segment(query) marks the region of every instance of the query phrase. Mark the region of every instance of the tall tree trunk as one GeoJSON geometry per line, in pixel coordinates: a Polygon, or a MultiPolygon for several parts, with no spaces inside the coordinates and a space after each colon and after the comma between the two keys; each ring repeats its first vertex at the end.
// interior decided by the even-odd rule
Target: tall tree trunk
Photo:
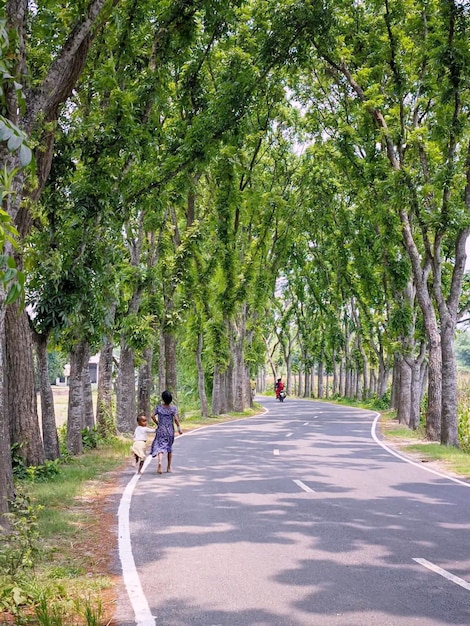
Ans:
{"type": "Polygon", "coordinates": [[[412,369],[407,359],[402,356],[400,360],[399,390],[398,399],[398,405],[397,416],[399,423],[408,426],[410,425],[411,407],[411,391],[412,369]]]}
{"type": "Polygon", "coordinates": [[[346,393],[346,383],[345,368],[345,364],[344,355],[341,359],[339,369],[340,367],[339,376],[339,393],[340,397],[345,397],[346,393]]]}
{"type": "Polygon", "coordinates": [[[424,362],[426,351],[426,347],[424,342],[422,342],[420,352],[417,358],[413,359],[411,367],[412,367],[411,394],[410,428],[414,430],[418,428],[420,420],[420,411],[421,401],[423,394],[422,383],[423,385],[423,369],[425,366],[424,362]]]}
{"type": "Polygon", "coordinates": [[[9,528],[8,519],[5,515],[8,511],[9,507],[9,503],[14,497],[13,474],[12,469],[10,443],[10,430],[7,417],[5,397],[4,362],[5,357],[4,342],[4,334],[5,315],[4,300],[5,294],[2,286],[0,286],[0,388],[0,527],[9,528]]]}
{"type": "Polygon", "coordinates": [[[165,371],[166,389],[171,392],[176,401],[177,395],[177,342],[176,337],[173,332],[168,330],[164,333],[165,349],[165,371]]]}
{"type": "Polygon", "coordinates": [[[83,402],[84,410],[85,428],[92,430],[95,426],[94,412],[92,390],[89,367],[90,351],[88,343],[86,343],[86,354],[83,358],[83,376],[82,380],[83,384],[83,402]]]}
{"type": "Polygon", "coordinates": [[[69,399],[68,404],[67,433],[67,451],[74,455],[79,455],[83,453],[82,431],[85,427],[85,409],[83,405],[83,379],[84,363],[88,363],[88,347],[87,343],[83,341],[79,341],[74,347],[70,355],[69,399]]]}
{"type": "Polygon", "coordinates": [[[26,311],[19,313],[17,303],[7,306],[5,322],[6,338],[6,368],[7,410],[10,417],[11,434],[11,442],[20,444],[19,453],[22,457],[26,465],[38,466],[44,464],[45,458],[44,449],[39,426],[32,351],[32,343],[30,327],[26,311]]]}
{"type": "Polygon", "coordinates": [[[41,413],[42,435],[45,457],[49,460],[54,460],[60,457],[60,449],[55,416],[54,399],[49,377],[47,355],[47,349],[48,339],[46,335],[37,334],[33,329],[32,334],[36,352],[41,404],[41,413]]]}
{"type": "Polygon", "coordinates": [[[237,324],[234,320],[230,325],[230,333],[232,346],[231,353],[233,364],[233,402],[232,407],[235,412],[243,412],[245,408],[250,407],[250,400],[246,393],[249,386],[249,377],[247,381],[245,362],[244,364],[244,348],[246,320],[246,306],[243,306],[242,311],[238,317],[237,324]]]}
{"type": "Polygon", "coordinates": [[[152,387],[152,378],[153,346],[149,346],[144,350],[143,357],[143,362],[139,369],[137,396],[137,405],[138,413],[143,412],[148,416],[150,416],[151,408],[151,403],[150,403],[152,387]]]}
{"type": "Polygon", "coordinates": [[[134,431],[136,419],[136,401],[135,378],[134,353],[132,349],[128,348],[123,337],[121,343],[117,387],[117,413],[116,418],[117,428],[120,433],[130,433],[134,431]]]}
{"type": "Polygon", "coordinates": [[[442,415],[441,444],[451,446],[459,446],[457,419],[457,374],[455,356],[454,337],[455,326],[449,318],[442,324],[441,331],[442,371],[442,415]]]}
{"type": "Polygon", "coordinates": [[[158,370],[158,396],[167,388],[166,379],[166,368],[165,345],[165,340],[163,330],[160,333],[159,351],[158,370]]]}
{"type": "Polygon", "coordinates": [[[399,399],[400,377],[400,366],[401,358],[398,352],[394,353],[393,371],[392,378],[391,399],[390,406],[394,409],[398,409],[399,399]]]}
{"type": "Polygon", "coordinates": [[[200,402],[201,409],[201,413],[202,417],[207,418],[209,414],[207,397],[205,389],[205,378],[203,366],[202,362],[203,340],[203,335],[201,331],[198,336],[198,344],[196,352],[196,361],[198,376],[198,391],[200,402]]]}
{"type": "Polygon", "coordinates": [[[335,396],[338,394],[339,389],[338,368],[338,364],[336,360],[336,352],[337,351],[333,350],[332,359],[333,374],[332,391],[332,395],[335,396]]]}
{"type": "Polygon", "coordinates": [[[319,362],[318,365],[318,397],[319,399],[323,399],[324,395],[324,368],[323,357],[321,357],[319,362]]]}
{"type": "Polygon", "coordinates": [[[221,372],[220,367],[215,364],[213,378],[212,403],[212,415],[220,415],[228,411],[229,401],[227,397],[226,372],[221,372]]]}
{"type": "Polygon", "coordinates": [[[382,345],[377,353],[378,359],[378,367],[377,390],[377,394],[378,398],[383,398],[387,392],[390,373],[390,368],[388,363],[387,363],[384,355],[382,345]]]}
{"type": "Polygon", "coordinates": [[[101,347],[99,363],[98,379],[97,400],[96,421],[99,432],[104,436],[115,434],[116,430],[113,412],[113,344],[109,337],[106,336],[101,347]]]}

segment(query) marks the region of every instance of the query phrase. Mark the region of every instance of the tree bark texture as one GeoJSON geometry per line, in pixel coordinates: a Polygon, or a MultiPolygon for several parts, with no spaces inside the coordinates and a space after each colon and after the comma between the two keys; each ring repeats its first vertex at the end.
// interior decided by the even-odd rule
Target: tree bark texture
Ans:
{"type": "Polygon", "coordinates": [[[114,364],[113,357],[113,343],[107,336],[102,343],[100,354],[98,376],[96,422],[99,432],[104,436],[115,434],[116,431],[113,414],[113,368],[114,364]]]}
{"type": "Polygon", "coordinates": [[[41,335],[33,331],[33,337],[37,359],[37,367],[40,390],[41,412],[42,435],[45,457],[49,460],[53,460],[59,458],[60,454],[60,449],[55,416],[54,398],[48,372],[47,349],[48,339],[46,335],[41,335]]]}
{"type": "Polygon", "coordinates": [[[83,452],[82,431],[85,427],[85,409],[83,405],[83,378],[84,364],[88,364],[88,347],[87,343],[83,341],[79,341],[72,350],[70,356],[69,398],[68,405],[67,432],[67,448],[68,452],[74,455],[81,455],[83,452]]]}
{"type": "Polygon", "coordinates": [[[3,302],[5,297],[3,287],[0,287],[0,296],[1,300],[0,309],[0,526],[7,529],[9,525],[5,515],[8,511],[9,507],[9,503],[14,497],[13,475],[12,470],[10,442],[10,429],[7,417],[5,397],[5,384],[4,375],[5,371],[4,362],[5,358],[4,341],[4,329],[5,319],[3,302]]]}
{"type": "Polygon", "coordinates": [[[144,350],[143,357],[143,362],[139,368],[137,395],[137,413],[144,412],[146,416],[150,417],[151,407],[152,375],[151,376],[153,357],[153,346],[149,346],[144,350]]]}
{"type": "Polygon", "coordinates": [[[95,426],[94,409],[93,405],[92,390],[89,367],[90,353],[88,342],[86,345],[87,354],[84,356],[83,363],[83,402],[85,421],[85,428],[92,430],[95,426]]]}
{"type": "Polygon", "coordinates": [[[21,447],[19,451],[26,465],[38,466],[44,464],[45,458],[44,449],[39,425],[33,363],[31,331],[26,311],[19,313],[17,303],[7,306],[5,321],[6,341],[6,368],[7,410],[10,417],[10,427],[11,443],[19,443],[21,447]]]}
{"type": "Polygon", "coordinates": [[[409,362],[403,357],[401,357],[400,362],[399,388],[398,393],[398,400],[397,417],[400,424],[408,426],[410,425],[411,406],[411,386],[412,372],[409,362]]]}
{"type": "Polygon", "coordinates": [[[207,397],[205,389],[205,377],[204,370],[202,362],[203,340],[203,335],[201,331],[198,336],[198,344],[196,352],[196,363],[198,375],[198,391],[200,402],[201,409],[201,413],[202,417],[207,418],[209,414],[208,404],[207,397]]]}
{"type": "Polygon", "coordinates": [[[174,333],[167,330],[164,334],[165,352],[165,373],[166,389],[171,392],[175,401],[177,401],[177,341],[174,333]]]}
{"type": "Polygon", "coordinates": [[[135,380],[134,351],[126,346],[124,338],[121,342],[117,387],[117,414],[116,419],[118,432],[123,433],[131,433],[135,430],[136,414],[136,399],[135,380]]]}

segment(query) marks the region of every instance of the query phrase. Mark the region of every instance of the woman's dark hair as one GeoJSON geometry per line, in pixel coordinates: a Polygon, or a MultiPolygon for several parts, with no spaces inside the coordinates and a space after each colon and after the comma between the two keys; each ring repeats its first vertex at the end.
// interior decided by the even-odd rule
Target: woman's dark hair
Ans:
{"type": "Polygon", "coordinates": [[[166,391],[163,391],[161,396],[163,401],[165,404],[169,404],[171,403],[173,398],[171,393],[169,391],[165,390],[166,391]]]}

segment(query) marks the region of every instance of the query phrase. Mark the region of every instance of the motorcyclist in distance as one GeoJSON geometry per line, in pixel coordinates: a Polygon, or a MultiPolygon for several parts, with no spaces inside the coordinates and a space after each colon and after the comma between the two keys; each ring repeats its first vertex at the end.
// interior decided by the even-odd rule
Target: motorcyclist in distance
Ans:
{"type": "Polygon", "coordinates": [[[284,390],[284,383],[283,383],[281,378],[278,378],[275,384],[275,388],[276,400],[279,400],[279,396],[280,392],[284,390]]]}

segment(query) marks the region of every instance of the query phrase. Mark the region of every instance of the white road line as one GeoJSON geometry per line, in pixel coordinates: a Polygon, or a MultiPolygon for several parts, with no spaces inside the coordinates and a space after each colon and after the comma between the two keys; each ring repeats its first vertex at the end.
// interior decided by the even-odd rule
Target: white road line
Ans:
{"type": "Polygon", "coordinates": [[[287,434],[286,433],[286,438],[289,437],[290,437],[294,434],[291,432],[287,434]]]}
{"type": "MultiPolygon", "coordinates": [[[[150,611],[147,600],[143,592],[133,556],[130,537],[129,514],[131,500],[134,489],[138,481],[139,477],[136,473],[126,486],[121,499],[118,512],[119,553],[122,569],[123,578],[132,607],[134,611],[137,626],[155,626],[155,620],[150,611]]],[[[147,457],[144,467],[145,468],[151,460],[151,457],[147,457]]]]}
{"type": "Polygon", "coordinates": [[[432,571],[442,576],[452,582],[470,591],[470,583],[460,578],[430,562],[425,559],[419,558],[413,558],[414,561],[422,565],[432,571]]]}
{"type": "Polygon", "coordinates": [[[311,493],[315,493],[315,491],[306,485],[306,484],[299,480],[295,479],[292,481],[299,486],[302,489],[307,492],[311,493]]]}
{"type": "Polygon", "coordinates": [[[427,467],[421,463],[413,461],[397,452],[389,447],[379,439],[376,433],[376,429],[377,423],[380,418],[380,413],[377,413],[374,421],[371,428],[371,434],[374,441],[389,453],[398,458],[410,464],[441,477],[449,480],[466,487],[470,487],[470,482],[465,482],[456,478],[454,478],[448,475],[427,467]]]}
{"type": "Polygon", "coordinates": [[[303,425],[305,426],[309,424],[309,422],[305,422],[303,425]]]}
{"type": "Polygon", "coordinates": [[[273,455],[278,456],[280,455],[280,453],[279,449],[274,449],[273,451],[273,455]]]}

